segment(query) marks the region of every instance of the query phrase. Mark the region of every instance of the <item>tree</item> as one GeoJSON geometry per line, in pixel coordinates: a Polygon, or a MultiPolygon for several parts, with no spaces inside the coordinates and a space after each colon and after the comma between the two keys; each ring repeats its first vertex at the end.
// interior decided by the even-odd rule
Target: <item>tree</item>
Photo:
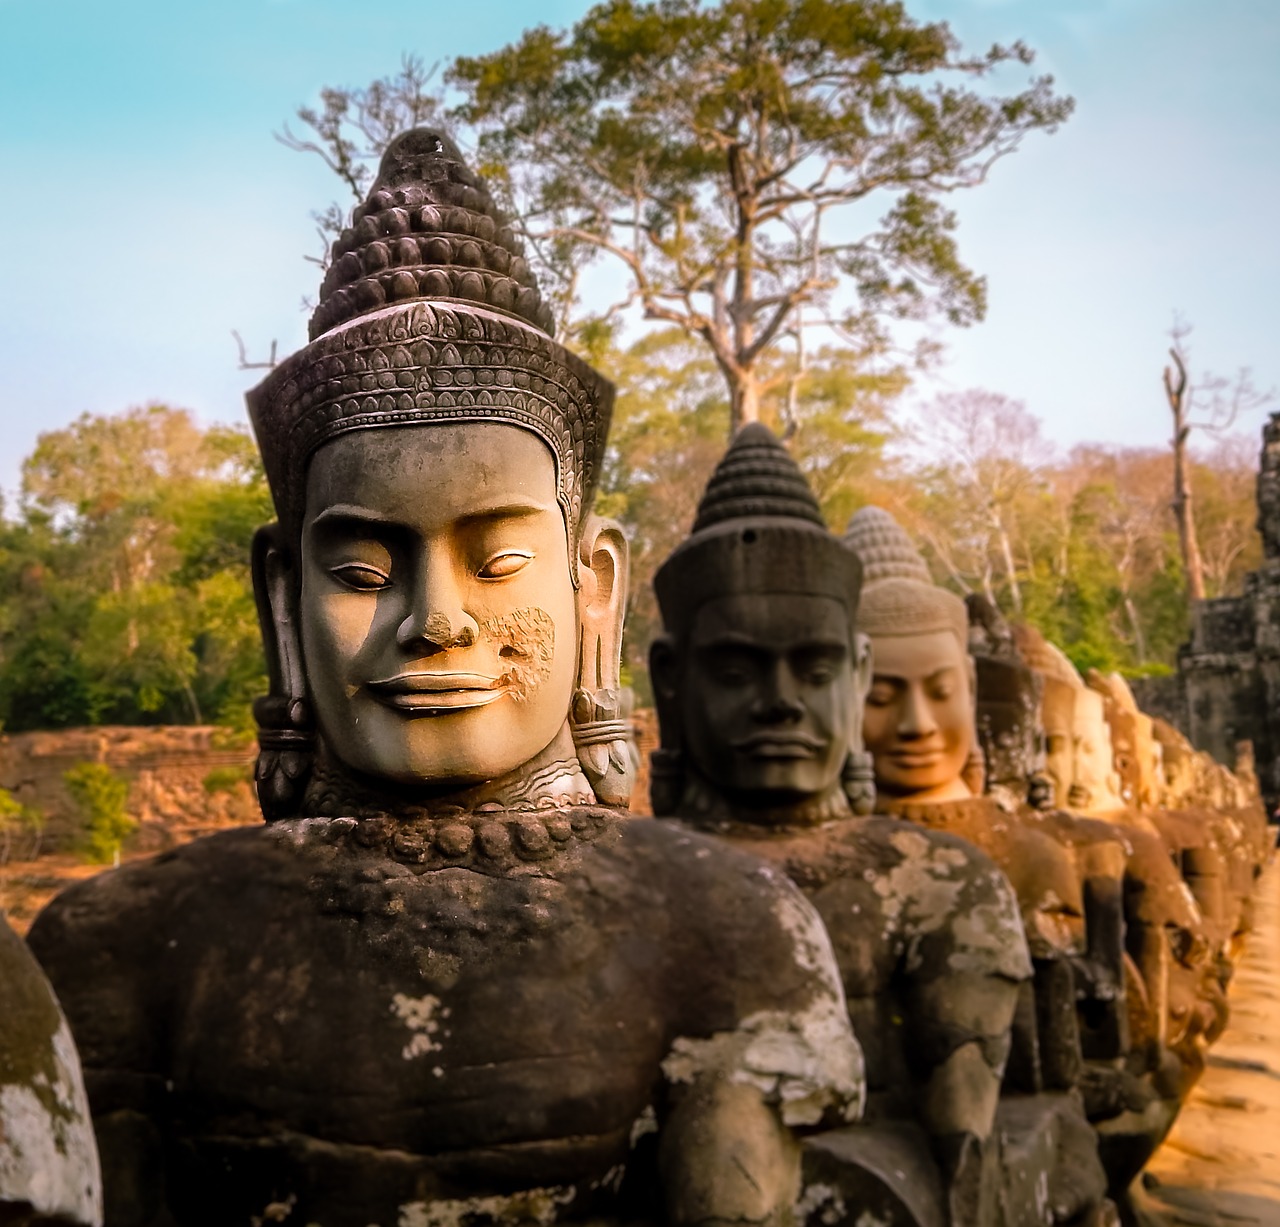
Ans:
{"type": "MultiPolygon", "coordinates": [[[[1072,101],[1054,95],[1050,77],[1035,78],[1021,93],[985,95],[967,87],[1004,65],[1030,65],[1033,53],[1021,42],[966,56],[945,23],[915,23],[900,4],[879,0],[648,0],[604,0],[565,33],[539,27],[492,55],[456,59],[444,77],[466,97],[448,116],[478,144],[486,171],[522,218],[545,279],[558,279],[562,316],[576,299],[578,275],[593,255],[610,257],[627,285],[611,313],[636,306],[645,320],[677,327],[706,347],[727,390],[730,431],[761,416],[764,400],[806,377],[806,331],[821,329],[827,345],[880,346],[887,320],[941,317],[960,326],[983,318],[986,283],[961,262],[954,239],[955,217],[941,202],[948,193],[983,183],[993,164],[1036,128],[1051,131],[1069,115],[1072,101]]],[[[354,191],[367,180],[367,170],[352,171],[353,150],[378,146],[358,124],[342,124],[384,81],[366,90],[324,91],[324,111],[299,111],[318,139],[292,144],[319,154],[354,191]]],[[[417,103],[416,85],[397,94],[403,115],[417,103]]]]}
{"type": "Polygon", "coordinates": [[[243,730],[249,726],[250,701],[266,687],[248,566],[250,540],[257,525],[270,518],[270,500],[255,448],[245,432],[217,426],[202,430],[186,411],[152,406],[112,417],[83,416],[68,428],[43,434],[24,467],[19,519],[0,523],[0,717],[11,730],[111,722],[134,723],[214,720],[243,730]]]}
{"type": "Polygon", "coordinates": [[[1071,102],[1054,96],[1047,76],[1013,97],[983,96],[954,82],[983,76],[1005,63],[1029,64],[1033,55],[1021,42],[966,58],[945,23],[913,23],[900,4],[869,0],[731,0],[705,7],[696,0],[604,0],[564,35],[540,26],[497,53],[455,61],[446,78],[469,95],[458,113],[478,130],[481,151],[501,168],[540,236],[581,254],[607,253],[625,269],[629,285],[624,304],[638,303],[645,318],[677,326],[707,345],[729,393],[731,430],[759,417],[764,395],[801,371],[771,371],[765,360],[773,347],[810,324],[833,326],[838,336],[875,340],[884,317],[916,319],[938,312],[957,325],[983,317],[985,284],[960,262],[952,233],[956,219],[939,201],[946,193],[983,182],[992,164],[1035,128],[1052,129],[1069,115],[1071,102]],[[875,201],[884,208],[878,223],[871,219],[875,201]]]}
{"type": "Polygon", "coordinates": [[[1163,368],[1163,386],[1172,417],[1173,491],[1172,507],[1176,521],[1186,580],[1186,598],[1189,609],[1206,597],[1203,560],[1198,539],[1188,443],[1193,428],[1218,435],[1231,428],[1240,412],[1256,408],[1271,398],[1272,393],[1260,393],[1254,386],[1247,368],[1242,368],[1234,381],[1216,375],[1206,375],[1196,384],[1189,383],[1188,372],[1190,326],[1176,317],[1170,335],[1173,343],[1169,351],[1173,365],[1163,368]]]}
{"type": "Polygon", "coordinates": [[[76,805],[80,809],[84,826],[83,848],[91,860],[104,865],[114,860],[118,865],[121,846],[124,839],[138,828],[138,822],[127,813],[128,783],[101,762],[81,762],[65,771],[63,779],[76,805]]]}
{"type": "MultiPolygon", "coordinates": [[[[437,68],[426,68],[419,56],[405,55],[398,73],[376,80],[364,88],[322,88],[320,107],[299,107],[296,118],[312,135],[297,136],[286,123],[275,136],[286,148],[319,156],[352,196],[352,203],[360,203],[372,179],[372,166],[390,140],[401,131],[436,121],[442,109],[439,97],[427,89],[437,68]]],[[[312,261],[327,268],[327,246],[342,228],[350,208],[335,202],[311,214],[322,243],[322,253],[312,261]]],[[[240,335],[234,334],[240,348],[241,369],[274,365],[275,347],[273,342],[270,363],[248,363],[240,335]]]]}
{"type": "Polygon", "coordinates": [[[1012,612],[1021,616],[1024,604],[1013,533],[1025,516],[1020,515],[1042,484],[1042,473],[1052,451],[1042,437],[1040,423],[1021,403],[997,393],[973,389],[939,396],[925,412],[929,462],[922,474],[922,490],[928,497],[916,524],[954,580],[967,591],[974,582],[993,603],[997,602],[996,571],[1003,573],[1003,588],[1012,612]]]}

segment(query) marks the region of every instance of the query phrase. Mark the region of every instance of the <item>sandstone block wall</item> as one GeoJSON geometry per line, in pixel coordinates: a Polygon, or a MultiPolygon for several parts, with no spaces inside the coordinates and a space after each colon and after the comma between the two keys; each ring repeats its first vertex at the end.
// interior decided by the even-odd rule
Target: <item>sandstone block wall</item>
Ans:
{"type": "Polygon", "coordinates": [[[141,826],[125,845],[132,851],[159,851],[177,842],[221,827],[262,821],[251,783],[255,746],[226,747],[222,742],[223,731],[210,727],[165,726],[159,727],[103,727],[0,735],[0,786],[12,793],[17,800],[42,812],[47,820],[41,846],[46,851],[73,851],[80,837],[82,819],[63,778],[67,770],[83,762],[102,763],[129,782],[128,812],[141,826]]]}

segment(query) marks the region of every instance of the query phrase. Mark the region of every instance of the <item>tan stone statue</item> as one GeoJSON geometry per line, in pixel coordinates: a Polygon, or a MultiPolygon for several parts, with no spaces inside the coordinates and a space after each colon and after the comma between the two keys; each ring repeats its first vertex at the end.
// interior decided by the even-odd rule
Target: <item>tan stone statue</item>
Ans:
{"type": "Polygon", "coordinates": [[[1068,1106],[1051,1100],[1004,1122],[1001,1134],[1025,1138],[1002,1153],[993,1132],[1019,986],[1032,973],[1015,898],[995,864],[966,840],[883,816],[857,816],[846,794],[862,797],[861,715],[871,673],[866,641],[854,628],[860,582],[859,560],[828,529],[796,464],[765,427],[753,424],[740,432],[708,484],[692,532],[654,576],[666,634],[652,646],[651,664],[664,744],[654,766],[663,781],[658,808],[783,867],[818,907],[837,951],[853,1026],[866,1054],[870,1097],[866,1124],[811,1141],[804,1201],[812,1204],[826,1187],[828,1212],[835,1196],[888,1224],[932,1223],[930,1189],[941,1175],[940,1203],[950,1225],[1080,1221],[1101,1199],[1102,1175],[1088,1130],[1068,1106]],[[1039,1207],[1008,1174],[1018,1169],[1035,1171],[1049,1198],[1039,1207]]]}
{"type": "Polygon", "coordinates": [[[789,1219],[799,1179],[795,1130],[856,1118],[864,1083],[829,941],[816,913],[784,875],[677,824],[636,821],[597,802],[623,799],[629,762],[616,678],[627,559],[619,531],[591,515],[613,390],[546,333],[547,317],[511,229],[446,138],[416,130],[390,146],[368,199],[337,243],[308,346],[275,369],[248,400],[280,521],[259,533],[253,560],[273,687],[261,705],[259,786],[269,825],[225,832],[66,892],[39,917],[31,937],[81,1039],[112,1224],[324,1223],[325,1227],[569,1221],[780,1224],[789,1219]]]}
{"type": "Polygon", "coordinates": [[[60,1224],[70,1227],[101,1227],[102,1195],[98,1160],[76,1047],[49,985],[23,943],[0,914],[0,1223],[21,1227],[60,1224]]]}

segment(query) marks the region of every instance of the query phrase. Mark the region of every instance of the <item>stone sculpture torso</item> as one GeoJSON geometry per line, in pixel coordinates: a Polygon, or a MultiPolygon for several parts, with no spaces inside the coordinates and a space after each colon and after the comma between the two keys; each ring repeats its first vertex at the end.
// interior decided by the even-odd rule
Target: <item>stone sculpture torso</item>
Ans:
{"type": "Polygon", "coordinates": [[[54,1222],[94,1227],[102,1222],[101,1185],[98,1161],[76,1047],[50,986],[26,948],[0,912],[0,1223],[54,1222]]]}
{"type": "MultiPolygon", "coordinates": [[[[765,1035],[811,1058],[833,1034],[831,987],[795,960],[797,938],[822,960],[822,933],[804,932],[811,915],[781,881],[676,826],[628,820],[597,807],[555,813],[413,822],[310,818],[221,834],[67,894],[33,934],[81,1032],[109,1177],[117,1183],[161,1172],[142,1222],[156,1222],[165,1199],[178,1222],[224,1224],[288,1205],[283,1221],[366,1224],[489,1207],[497,1217],[574,1218],[608,1211],[624,1175],[651,1191],[652,1157],[634,1161],[632,1148],[665,1112],[664,1059],[751,1069],[751,1058],[720,1051],[765,1035]],[[463,830],[476,833],[471,850],[455,857],[463,830]],[[734,926],[707,924],[706,915],[733,916],[734,926]]],[[[814,1123],[831,1104],[830,1089],[774,1066],[753,1069],[793,1121],[814,1123]]]]}

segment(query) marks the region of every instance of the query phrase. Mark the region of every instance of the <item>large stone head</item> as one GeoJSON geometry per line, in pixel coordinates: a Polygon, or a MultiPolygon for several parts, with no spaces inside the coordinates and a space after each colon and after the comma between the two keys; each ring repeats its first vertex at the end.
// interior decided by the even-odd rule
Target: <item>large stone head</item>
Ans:
{"type": "Polygon", "coordinates": [[[934,585],[921,557],[894,518],[880,508],[868,507],[854,514],[844,540],[863,562],[864,584],[857,625],[871,640],[874,676],[865,707],[864,734],[867,748],[874,757],[876,788],[887,795],[923,802],[956,800],[972,795],[963,775],[975,747],[974,668],[968,649],[968,616],[963,599],[934,585]]]}
{"type": "Polygon", "coordinates": [[[625,545],[618,530],[590,515],[612,405],[613,387],[550,337],[551,322],[512,229],[446,137],[418,129],[392,142],[370,194],[338,241],[311,325],[312,342],[272,371],[247,399],[280,522],[259,533],[253,567],[272,680],[272,695],[258,706],[262,748],[258,786],[269,818],[295,812],[309,760],[313,718],[326,769],[421,798],[455,792],[530,769],[559,778],[560,800],[591,800],[580,762],[603,800],[625,801],[627,764],[617,676],[625,589],[625,545]],[[566,723],[572,707],[577,751],[566,723]]]}
{"type": "Polygon", "coordinates": [[[1093,689],[1082,687],[1077,693],[1073,711],[1073,780],[1069,796],[1071,807],[1087,814],[1101,816],[1119,811],[1126,806],[1120,791],[1121,783],[1115,765],[1112,743],[1112,728],[1106,717],[1105,696],[1093,689]]]}
{"type": "Polygon", "coordinates": [[[814,497],[791,457],[766,428],[755,423],[740,431],[709,483],[690,534],[660,568],[653,579],[666,633],[651,648],[651,670],[661,726],[662,750],[654,757],[654,813],[685,813],[692,817],[719,805],[747,822],[782,821],[782,811],[808,804],[815,817],[848,811],[841,782],[850,758],[861,750],[859,719],[868,678],[866,645],[853,630],[861,576],[857,559],[826,527],[814,497]]]}
{"type": "Polygon", "coordinates": [[[1024,662],[1015,645],[1012,630],[997,608],[984,596],[972,593],[964,599],[969,617],[969,648],[976,670],[976,727],[985,765],[987,786],[990,790],[1001,789],[1017,800],[1025,800],[1044,786],[1044,735],[1040,717],[1043,689],[1041,677],[1024,662]]]}
{"type": "Polygon", "coordinates": [[[1070,660],[1036,628],[1025,624],[1014,628],[1015,640],[1021,657],[1040,679],[1042,688],[1040,718],[1044,733],[1045,771],[1053,787],[1054,799],[1058,805],[1072,805],[1071,790],[1074,779],[1075,706],[1078,692],[1083,689],[1083,682],[1070,660]]]}

